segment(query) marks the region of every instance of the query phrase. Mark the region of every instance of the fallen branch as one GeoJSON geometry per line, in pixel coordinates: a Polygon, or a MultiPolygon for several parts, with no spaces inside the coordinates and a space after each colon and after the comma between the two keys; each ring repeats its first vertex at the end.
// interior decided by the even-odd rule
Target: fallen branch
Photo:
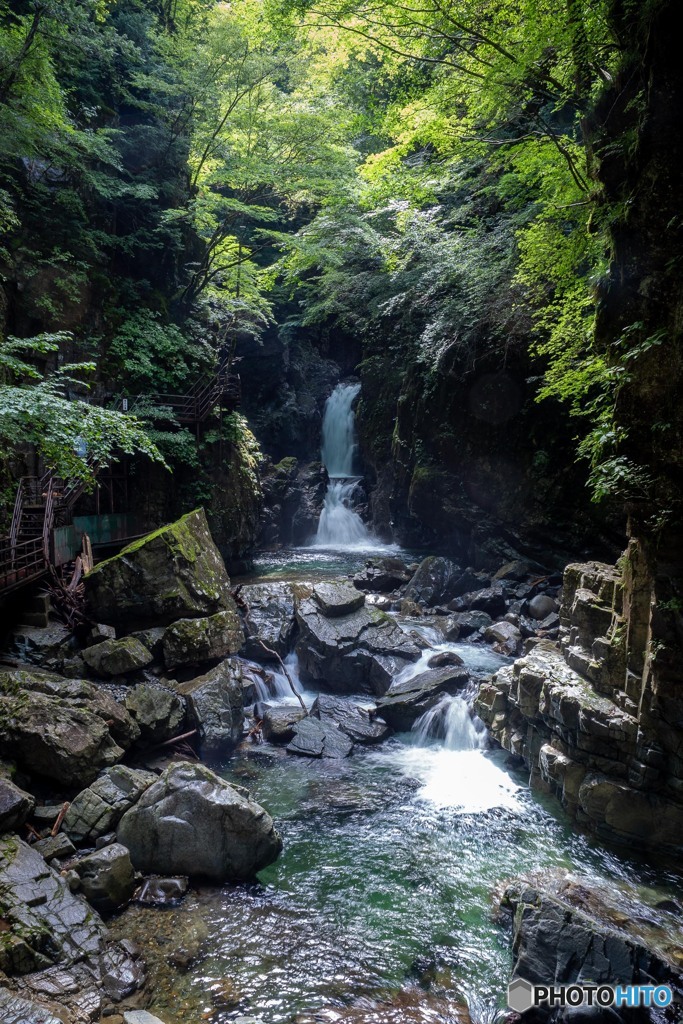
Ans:
{"type": "Polygon", "coordinates": [[[259,643],[263,649],[278,661],[284,674],[288,681],[291,689],[299,701],[306,715],[308,715],[308,710],[300,694],[296,688],[292,679],[280,655],[273,649],[268,647],[262,639],[259,639],[259,643]]]}
{"type": "Polygon", "coordinates": [[[155,745],[150,749],[158,749],[179,744],[197,734],[197,728],[190,731],[176,736],[155,745]]]}
{"type": "Polygon", "coordinates": [[[53,838],[58,834],[66,814],[70,806],[70,802],[64,802],[50,833],[53,838]]]}

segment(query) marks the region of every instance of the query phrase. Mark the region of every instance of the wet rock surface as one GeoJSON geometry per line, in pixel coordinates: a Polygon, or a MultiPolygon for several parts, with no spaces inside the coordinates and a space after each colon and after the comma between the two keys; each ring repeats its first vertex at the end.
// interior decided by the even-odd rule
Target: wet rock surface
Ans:
{"type": "Polygon", "coordinates": [[[80,890],[89,902],[98,912],[106,914],[118,909],[129,901],[136,887],[135,875],[128,850],[120,844],[114,843],[78,859],[75,865],[75,870],[80,879],[80,890]]]}
{"type": "Polygon", "coordinates": [[[96,674],[106,678],[133,673],[147,666],[153,661],[153,657],[149,650],[137,638],[127,637],[119,640],[107,639],[85,649],[82,654],[83,660],[96,674]]]}
{"type": "Polygon", "coordinates": [[[410,580],[405,595],[408,600],[430,607],[446,602],[460,592],[458,585],[463,575],[461,568],[449,559],[435,556],[429,556],[421,562],[420,566],[410,580]]]}
{"type": "Polygon", "coordinates": [[[394,684],[384,696],[377,701],[377,712],[393,728],[399,731],[409,731],[417,718],[436,705],[445,693],[454,694],[464,690],[470,679],[470,671],[463,666],[457,665],[428,670],[400,683],[394,684]]]}
{"type": "Polygon", "coordinates": [[[35,693],[30,695],[20,694],[0,696],[0,738],[5,752],[14,758],[25,771],[68,786],[86,784],[94,779],[100,770],[117,762],[123,756],[124,750],[116,744],[105,721],[93,712],[76,707],[64,706],[63,702],[35,693]]]}
{"type": "Polygon", "coordinates": [[[373,744],[382,741],[390,733],[386,723],[373,717],[370,710],[330,695],[321,694],[316,699],[310,711],[310,717],[319,719],[323,724],[333,723],[355,743],[362,744],[373,744]]]}
{"type": "Polygon", "coordinates": [[[185,718],[185,704],[183,699],[168,687],[152,683],[141,683],[131,688],[125,698],[125,707],[139,728],[141,741],[148,743],[160,743],[178,734],[185,718]]]}
{"type": "Polygon", "coordinates": [[[54,704],[55,709],[67,710],[71,709],[84,710],[101,718],[107,725],[117,743],[126,749],[139,737],[139,730],[122,704],[118,702],[104,684],[96,684],[80,679],[65,678],[55,673],[25,665],[9,669],[0,668],[0,701],[5,697],[9,700],[15,697],[15,706],[19,709],[33,702],[33,694],[40,695],[54,704]]]}
{"type": "Polygon", "coordinates": [[[35,798],[8,779],[0,776],[0,834],[17,830],[27,820],[35,805],[35,798]]]}
{"type": "Polygon", "coordinates": [[[663,920],[633,892],[617,891],[610,893],[593,890],[584,880],[562,874],[554,879],[516,880],[506,888],[501,905],[512,914],[513,927],[512,942],[515,958],[512,978],[520,977],[534,984],[564,984],[581,983],[630,985],[640,983],[669,984],[680,993],[683,982],[680,950],[683,933],[681,921],[663,920]]]}
{"type": "Polygon", "coordinates": [[[363,607],[366,599],[351,584],[345,581],[331,581],[316,584],[313,589],[312,596],[313,600],[325,617],[332,618],[349,615],[363,607]]]}
{"type": "Polygon", "coordinates": [[[153,773],[133,769],[122,764],[105,771],[90,787],[78,794],[70,804],[63,823],[64,832],[77,843],[91,842],[112,831],[124,813],[139,799],[142,794],[157,778],[153,773]]]}
{"type": "Polygon", "coordinates": [[[293,739],[296,725],[308,714],[301,707],[289,706],[265,707],[262,723],[263,736],[266,741],[274,743],[287,743],[293,739]]]}
{"type": "MultiPolygon", "coordinates": [[[[325,615],[316,599],[314,587],[314,596],[301,602],[297,612],[300,635],[295,648],[298,655],[303,678],[330,690],[342,693],[365,692],[379,694],[386,692],[393,678],[408,663],[418,660],[421,649],[401,629],[394,620],[376,608],[362,606],[347,614],[338,614],[338,608],[346,606],[345,588],[332,616],[325,615]]],[[[354,600],[363,600],[363,595],[356,591],[354,600]]],[[[329,604],[328,596],[323,596],[323,603],[329,604]]]]}
{"type": "Polygon", "coordinates": [[[349,756],[353,748],[353,741],[332,720],[325,722],[313,717],[306,717],[295,725],[293,731],[294,735],[287,747],[288,753],[314,758],[342,759],[349,756]]]}
{"type": "Polygon", "coordinates": [[[99,1016],[103,998],[119,999],[131,994],[144,980],[143,971],[125,949],[111,942],[103,922],[83,898],[71,892],[65,880],[48,866],[42,856],[16,837],[0,839],[0,911],[6,926],[0,946],[0,968],[18,976],[13,983],[14,994],[3,998],[12,1011],[17,1011],[11,1000],[16,997],[54,1006],[59,1020],[94,1020],[99,1016]]]}
{"type": "Polygon", "coordinates": [[[182,762],[171,765],[122,818],[117,829],[118,840],[129,849],[134,867],[141,871],[205,877],[217,882],[252,878],[256,872],[276,859],[282,849],[282,842],[267,811],[241,791],[226,783],[204,766],[182,762]]]}
{"type": "Polygon", "coordinates": [[[241,738],[244,715],[243,710],[243,689],[241,677],[235,672],[231,660],[226,660],[205,674],[176,687],[178,693],[186,700],[188,722],[197,729],[201,754],[206,757],[217,757],[230,751],[241,738]]]}
{"type": "Polygon", "coordinates": [[[310,590],[306,585],[280,582],[268,582],[241,587],[240,597],[246,607],[244,618],[245,645],[244,650],[245,656],[257,660],[272,660],[273,656],[266,648],[284,658],[292,646],[295,630],[295,608],[297,599],[310,590]]]}

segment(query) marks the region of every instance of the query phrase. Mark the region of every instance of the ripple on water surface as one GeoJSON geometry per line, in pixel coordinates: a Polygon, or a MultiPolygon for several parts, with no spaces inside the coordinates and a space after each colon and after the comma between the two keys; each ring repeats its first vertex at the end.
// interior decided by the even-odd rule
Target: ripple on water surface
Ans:
{"type": "MultiPolygon", "coordinates": [[[[245,785],[274,817],[286,843],[280,860],[260,874],[258,885],[195,889],[178,908],[162,911],[133,906],[113,924],[117,932],[140,941],[156,986],[150,1008],[168,1024],[225,1024],[246,1013],[268,1024],[458,1024],[467,1020],[467,1004],[476,1022],[491,1018],[492,1008],[502,1005],[511,961],[507,935],[495,920],[497,900],[506,880],[518,874],[569,868],[616,891],[628,882],[660,885],[665,878],[598,848],[568,825],[555,803],[531,794],[523,780],[506,768],[506,755],[477,749],[450,750],[441,742],[409,736],[395,737],[377,748],[363,749],[344,761],[310,761],[267,746],[256,747],[224,766],[224,778],[245,785]]],[[[259,579],[325,578],[354,572],[378,550],[342,552],[301,548],[258,559],[259,579]]],[[[420,631],[432,647],[406,673],[419,673],[436,650],[456,651],[475,674],[491,673],[504,661],[485,646],[443,643],[430,625],[413,619],[403,627],[420,631]]],[[[294,701],[283,675],[276,700],[294,701]]],[[[287,666],[296,679],[296,666],[290,656],[287,666]]]]}
{"type": "MultiPolygon", "coordinates": [[[[205,926],[200,956],[184,975],[162,967],[152,1008],[169,1024],[200,1020],[223,1024],[241,1013],[253,1014],[268,1024],[338,1021],[378,1024],[463,1020],[465,1000],[478,1005],[500,1005],[510,964],[507,937],[494,920],[495,895],[508,877],[533,870],[572,867],[592,877],[626,878],[634,874],[632,866],[596,849],[549,812],[505,769],[503,754],[442,750],[438,744],[416,747],[409,737],[400,737],[341,762],[307,761],[263,747],[227,766],[224,777],[245,785],[272,812],[285,838],[282,858],[259,876],[261,884],[200,890],[178,911],[161,959],[176,965],[175,945],[183,946],[185,927],[205,926]]],[[[144,935],[149,927],[158,935],[165,913],[143,925],[143,915],[159,911],[129,911],[127,933],[144,935]]]]}

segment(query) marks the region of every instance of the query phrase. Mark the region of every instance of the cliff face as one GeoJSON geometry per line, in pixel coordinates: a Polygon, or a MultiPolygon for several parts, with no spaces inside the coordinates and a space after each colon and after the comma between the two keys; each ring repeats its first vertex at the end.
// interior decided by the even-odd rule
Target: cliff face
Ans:
{"type": "Polygon", "coordinates": [[[572,564],[565,569],[559,643],[538,641],[524,657],[500,671],[479,690],[476,708],[502,746],[525,759],[533,787],[556,794],[569,814],[608,841],[675,856],[683,852],[683,691],[680,684],[681,615],[674,601],[662,599],[675,583],[675,566],[632,540],[618,568],[598,563],[572,564]]]}

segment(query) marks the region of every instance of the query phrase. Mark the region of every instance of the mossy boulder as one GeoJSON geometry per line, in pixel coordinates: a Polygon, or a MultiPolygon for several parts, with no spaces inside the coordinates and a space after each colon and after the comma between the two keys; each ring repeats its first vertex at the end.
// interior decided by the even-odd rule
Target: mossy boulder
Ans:
{"type": "Polygon", "coordinates": [[[0,671],[0,745],[5,753],[14,758],[19,768],[30,775],[36,775],[65,786],[88,785],[102,769],[113,765],[123,757],[124,751],[140,734],[139,728],[125,709],[101,687],[81,680],[71,680],[27,666],[0,671]]]}
{"type": "Polygon", "coordinates": [[[230,590],[230,581],[222,558],[212,538],[203,508],[197,509],[178,520],[134,542],[117,555],[97,565],[85,578],[85,600],[88,614],[98,621],[109,624],[140,627],[162,623],[170,623],[179,618],[207,616],[234,606],[230,590]]]}
{"type": "Polygon", "coordinates": [[[97,674],[105,678],[117,676],[135,672],[147,666],[153,661],[153,657],[149,650],[137,639],[133,637],[126,637],[119,640],[109,639],[85,649],[83,653],[83,658],[87,665],[97,674]]]}
{"type": "Polygon", "coordinates": [[[185,715],[185,706],[183,700],[166,686],[149,682],[145,682],[132,687],[126,696],[125,703],[126,708],[137,724],[144,742],[158,743],[169,739],[180,732],[185,715]]]}
{"type": "Polygon", "coordinates": [[[163,639],[163,653],[166,666],[170,669],[180,666],[193,665],[230,655],[238,652],[244,645],[244,634],[237,610],[233,603],[233,607],[206,617],[180,619],[166,629],[163,639]]]}

